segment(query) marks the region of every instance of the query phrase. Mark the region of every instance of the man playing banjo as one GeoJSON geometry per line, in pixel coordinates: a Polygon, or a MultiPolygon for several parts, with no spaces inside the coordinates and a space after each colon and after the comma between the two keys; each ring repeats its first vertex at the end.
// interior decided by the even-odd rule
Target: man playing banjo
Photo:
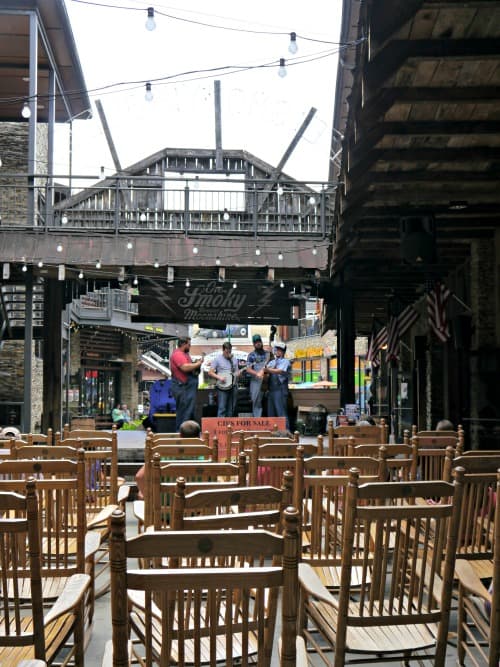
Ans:
{"type": "Polygon", "coordinates": [[[232,344],[227,341],[222,344],[222,353],[215,358],[211,365],[208,375],[216,380],[217,400],[217,417],[231,417],[235,416],[238,393],[237,377],[238,373],[238,362],[232,357],[232,344]]]}
{"type": "Polygon", "coordinates": [[[262,417],[262,412],[263,386],[264,368],[269,359],[269,353],[264,350],[262,338],[259,334],[254,334],[252,340],[255,349],[248,354],[246,371],[251,376],[249,387],[252,404],[252,413],[254,417],[262,417]]]}

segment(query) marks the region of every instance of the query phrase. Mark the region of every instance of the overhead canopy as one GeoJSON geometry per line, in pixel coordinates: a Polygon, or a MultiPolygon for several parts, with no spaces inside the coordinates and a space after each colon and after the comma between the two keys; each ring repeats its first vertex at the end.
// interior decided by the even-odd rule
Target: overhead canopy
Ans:
{"type": "Polygon", "coordinates": [[[386,312],[388,299],[395,293],[404,304],[417,300],[428,278],[445,278],[469,259],[471,246],[477,239],[492,239],[498,225],[500,205],[500,3],[479,1],[439,2],[432,0],[378,0],[362,4],[355,0],[345,0],[341,42],[363,40],[356,48],[345,50],[339,65],[332,151],[331,179],[338,178],[346,184],[336,192],[336,242],[331,267],[336,281],[353,289],[357,333],[369,333],[373,313],[386,312]],[[425,247],[423,254],[419,245],[422,239],[425,247]]]}
{"type": "Polygon", "coordinates": [[[82,70],[69,20],[63,0],[5,0],[0,5],[0,66],[2,74],[0,78],[0,121],[21,122],[20,114],[23,103],[29,96],[30,52],[30,13],[38,18],[37,93],[37,112],[39,121],[46,122],[48,117],[49,73],[54,70],[56,78],[56,121],[63,122],[75,117],[86,118],[91,116],[90,105],[82,70]]]}

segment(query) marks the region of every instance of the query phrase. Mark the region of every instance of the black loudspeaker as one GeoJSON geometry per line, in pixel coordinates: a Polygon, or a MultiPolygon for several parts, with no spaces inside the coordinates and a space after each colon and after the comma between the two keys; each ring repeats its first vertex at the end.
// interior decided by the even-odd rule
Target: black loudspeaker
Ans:
{"type": "Polygon", "coordinates": [[[466,350],[470,349],[472,334],[472,319],[470,315],[460,315],[452,319],[452,332],[455,350],[466,350]]]}
{"type": "Polygon", "coordinates": [[[142,371],[140,370],[136,370],[135,375],[135,380],[138,384],[139,383],[142,381],[142,371]]]}
{"type": "Polygon", "coordinates": [[[423,215],[421,216],[414,216],[402,217],[400,220],[401,255],[403,260],[411,264],[430,264],[436,262],[436,245],[435,222],[433,216],[429,215],[423,215]]]}
{"type": "Polygon", "coordinates": [[[425,356],[427,347],[427,343],[426,336],[415,336],[414,341],[414,361],[421,361],[425,359],[425,356]]]}

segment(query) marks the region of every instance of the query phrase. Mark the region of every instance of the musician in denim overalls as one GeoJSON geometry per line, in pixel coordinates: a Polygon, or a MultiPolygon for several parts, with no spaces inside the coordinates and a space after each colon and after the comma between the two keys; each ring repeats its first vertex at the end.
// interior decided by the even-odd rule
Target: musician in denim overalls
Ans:
{"type": "Polygon", "coordinates": [[[251,338],[254,345],[254,350],[248,354],[246,371],[250,377],[249,389],[252,402],[252,415],[255,417],[262,417],[263,382],[264,370],[266,363],[269,359],[269,353],[264,350],[261,336],[256,334],[251,338]]]}
{"type": "Polygon", "coordinates": [[[288,393],[288,384],[291,377],[291,362],[284,357],[287,349],[285,343],[279,342],[274,344],[274,352],[275,358],[266,365],[265,373],[269,375],[268,412],[268,417],[286,417],[286,429],[289,430],[289,425],[287,405],[288,393]]]}
{"type": "Polygon", "coordinates": [[[216,380],[217,398],[217,417],[231,417],[235,416],[238,393],[237,377],[238,373],[238,367],[237,362],[232,355],[232,344],[227,341],[222,344],[222,353],[215,358],[211,365],[208,375],[216,380]]]}

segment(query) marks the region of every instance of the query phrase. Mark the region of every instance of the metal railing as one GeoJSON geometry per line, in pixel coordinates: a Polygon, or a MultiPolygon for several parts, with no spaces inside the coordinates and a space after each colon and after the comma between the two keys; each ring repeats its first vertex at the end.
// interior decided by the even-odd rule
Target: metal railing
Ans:
{"type": "Polygon", "coordinates": [[[321,331],[321,318],[318,316],[312,316],[298,319],[296,326],[289,327],[289,338],[290,340],[294,339],[320,335],[321,331]]]}
{"type": "Polygon", "coordinates": [[[86,230],[101,232],[182,232],[280,234],[303,234],[325,236],[331,226],[330,193],[327,183],[314,183],[315,190],[307,184],[293,181],[283,182],[226,179],[178,178],[155,176],[112,177],[90,185],[71,197],[68,188],[54,185],[54,180],[44,176],[27,176],[3,174],[0,180],[0,224],[3,229],[24,227],[67,232],[86,230]],[[34,198],[34,213],[32,221],[29,203],[34,198]]]}
{"type": "Polygon", "coordinates": [[[75,315],[79,320],[92,319],[96,319],[111,320],[114,313],[128,316],[138,314],[138,304],[130,302],[130,295],[127,291],[123,290],[108,288],[102,288],[102,289],[87,293],[72,301],[72,308],[75,315]]]}

